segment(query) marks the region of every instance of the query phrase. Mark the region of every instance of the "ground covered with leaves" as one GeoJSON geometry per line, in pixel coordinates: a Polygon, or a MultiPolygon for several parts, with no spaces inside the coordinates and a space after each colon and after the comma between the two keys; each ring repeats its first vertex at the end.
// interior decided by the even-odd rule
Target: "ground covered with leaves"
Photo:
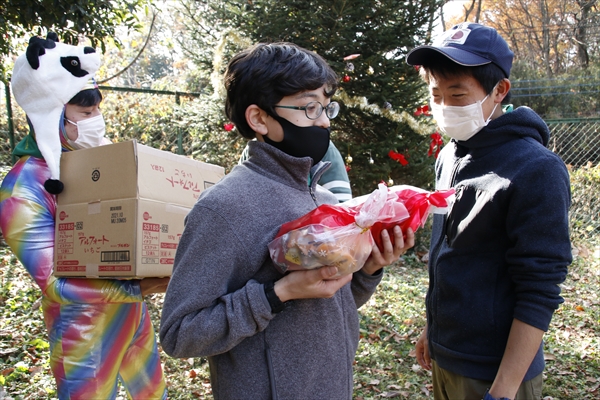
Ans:
{"type": "MultiPolygon", "coordinates": [[[[430,373],[420,368],[414,356],[414,345],[424,324],[424,300],[427,284],[426,264],[415,252],[411,252],[392,267],[387,268],[386,276],[373,298],[360,309],[361,323],[361,338],[355,362],[355,399],[397,398],[404,399],[433,399],[430,373]]],[[[545,336],[546,360],[544,395],[546,399],[600,399],[600,302],[598,291],[600,280],[600,263],[596,255],[584,249],[575,259],[562,290],[565,301],[555,315],[550,329],[545,336]]],[[[48,364],[48,345],[46,332],[42,319],[39,290],[4,243],[0,241],[0,399],[56,399],[55,385],[48,364]]],[[[212,399],[207,359],[174,359],[161,352],[170,399],[212,399]]],[[[163,295],[154,295],[147,298],[155,327],[158,327],[163,295]]],[[[126,397],[121,390],[120,399],[126,397]]]]}

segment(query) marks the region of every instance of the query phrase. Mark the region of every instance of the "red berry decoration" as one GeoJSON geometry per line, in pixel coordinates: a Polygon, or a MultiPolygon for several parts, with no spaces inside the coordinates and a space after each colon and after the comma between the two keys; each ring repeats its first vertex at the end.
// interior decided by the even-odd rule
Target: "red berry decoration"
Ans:
{"type": "Polygon", "coordinates": [[[225,123],[223,127],[225,131],[229,131],[228,132],[233,130],[234,128],[234,124],[232,123],[225,123]]]}
{"type": "Polygon", "coordinates": [[[390,150],[388,154],[389,157],[398,162],[403,166],[405,166],[409,164],[409,163],[406,159],[405,155],[397,152],[393,150],[390,150]]]}
{"type": "Polygon", "coordinates": [[[425,104],[417,108],[415,112],[414,111],[414,116],[421,116],[419,115],[431,116],[430,110],[429,109],[429,105],[425,104]]]}
{"type": "Polygon", "coordinates": [[[346,74],[343,78],[343,82],[349,82],[351,79],[351,77],[347,75],[346,74]]]}
{"type": "Polygon", "coordinates": [[[435,158],[437,158],[441,149],[443,145],[443,141],[441,135],[437,132],[434,133],[430,135],[431,139],[430,147],[428,152],[428,156],[436,155],[435,156],[435,158]]]}

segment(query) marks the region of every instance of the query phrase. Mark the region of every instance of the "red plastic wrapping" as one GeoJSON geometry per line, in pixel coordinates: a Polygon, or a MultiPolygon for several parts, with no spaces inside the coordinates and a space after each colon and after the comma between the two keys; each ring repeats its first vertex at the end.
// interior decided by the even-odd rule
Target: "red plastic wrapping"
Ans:
{"type": "MultiPolygon", "coordinates": [[[[453,188],[445,191],[429,192],[415,187],[404,185],[390,187],[380,184],[378,189],[368,195],[359,197],[344,203],[335,205],[322,205],[303,216],[282,225],[275,239],[268,245],[271,257],[276,267],[283,273],[294,270],[311,269],[327,265],[338,266],[338,277],[355,272],[363,266],[370,254],[375,242],[382,251],[381,231],[399,224],[404,234],[409,227],[415,231],[424,224],[430,211],[435,207],[444,208],[448,206],[448,199],[454,192],[453,188]]],[[[393,232],[390,236],[393,243],[393,232]]]]}
{"type": "Polygon", "coordinates": [[[406,185],[400,185],[391,187],[388,196],[390,202],[398,202],[404,205],[408,211],[410,217],[402,221],[397,221],[392,219],[380,220],[374,223],[370,230],[376,243],[381,251],[382,250],[381,233],[382,229],[387,229],[392,243],[394,243],[394,236],[391,230],[395,225],[399,225],[404,235],[409,227],[415,232],[424,225],[430,212],[433,207],[440,209],[448,208],[448,198],[454,194],[454,189],[440,191],[430,192],[417,188],[406,185]]]}

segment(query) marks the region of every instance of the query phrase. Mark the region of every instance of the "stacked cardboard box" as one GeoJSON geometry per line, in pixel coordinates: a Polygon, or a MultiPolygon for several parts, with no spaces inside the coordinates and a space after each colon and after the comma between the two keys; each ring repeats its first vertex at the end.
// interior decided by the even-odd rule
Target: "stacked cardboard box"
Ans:
{"type": "Polygon", "coordinates": [[[214,184],[224,176],[224,168],[139,144],[135,140],[95,148],[63,153],[61,160],[61,180],[66,187],[58,197],[58,205],[56,217],[54,272],[55,276],[106,277],[125,278],[162,277],[171,275],[176,249],[184,227],[184,219],[197,200],[201,192],[214,184]]]}

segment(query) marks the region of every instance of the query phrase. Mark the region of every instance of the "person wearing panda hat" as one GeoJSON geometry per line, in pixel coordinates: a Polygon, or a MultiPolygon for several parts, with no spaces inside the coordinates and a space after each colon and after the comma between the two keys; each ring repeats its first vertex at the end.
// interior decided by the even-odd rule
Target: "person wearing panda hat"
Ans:
{"type": "Polygon", "coordinates": [[[104,121],[99,109],[102,95],[92,77],[102,62],[93,48],[60,44],[56,35],[50,32],[45,40],[36,36],[30,40],[27,51],[16,60],[11,82],[15,98],[27,115],[31,131],[16,147],[14,153],[20,158],[4,179],[0,188],[0,228],[7,243],[42,291],[42,307],[50,345],[50,366],[56,381],[58,399],[115,399],[119,379],[132,399],[165,399],[167,395],[154,329],[143,296],[147,294],[165,292],[168,279],[153,278],[138,280],[59,278],[53,276],[54,231],[57,194],[62,191],[59,173],[60,154],[65,151],[97,146],[108,142],[104,135],[104,121]]]}

